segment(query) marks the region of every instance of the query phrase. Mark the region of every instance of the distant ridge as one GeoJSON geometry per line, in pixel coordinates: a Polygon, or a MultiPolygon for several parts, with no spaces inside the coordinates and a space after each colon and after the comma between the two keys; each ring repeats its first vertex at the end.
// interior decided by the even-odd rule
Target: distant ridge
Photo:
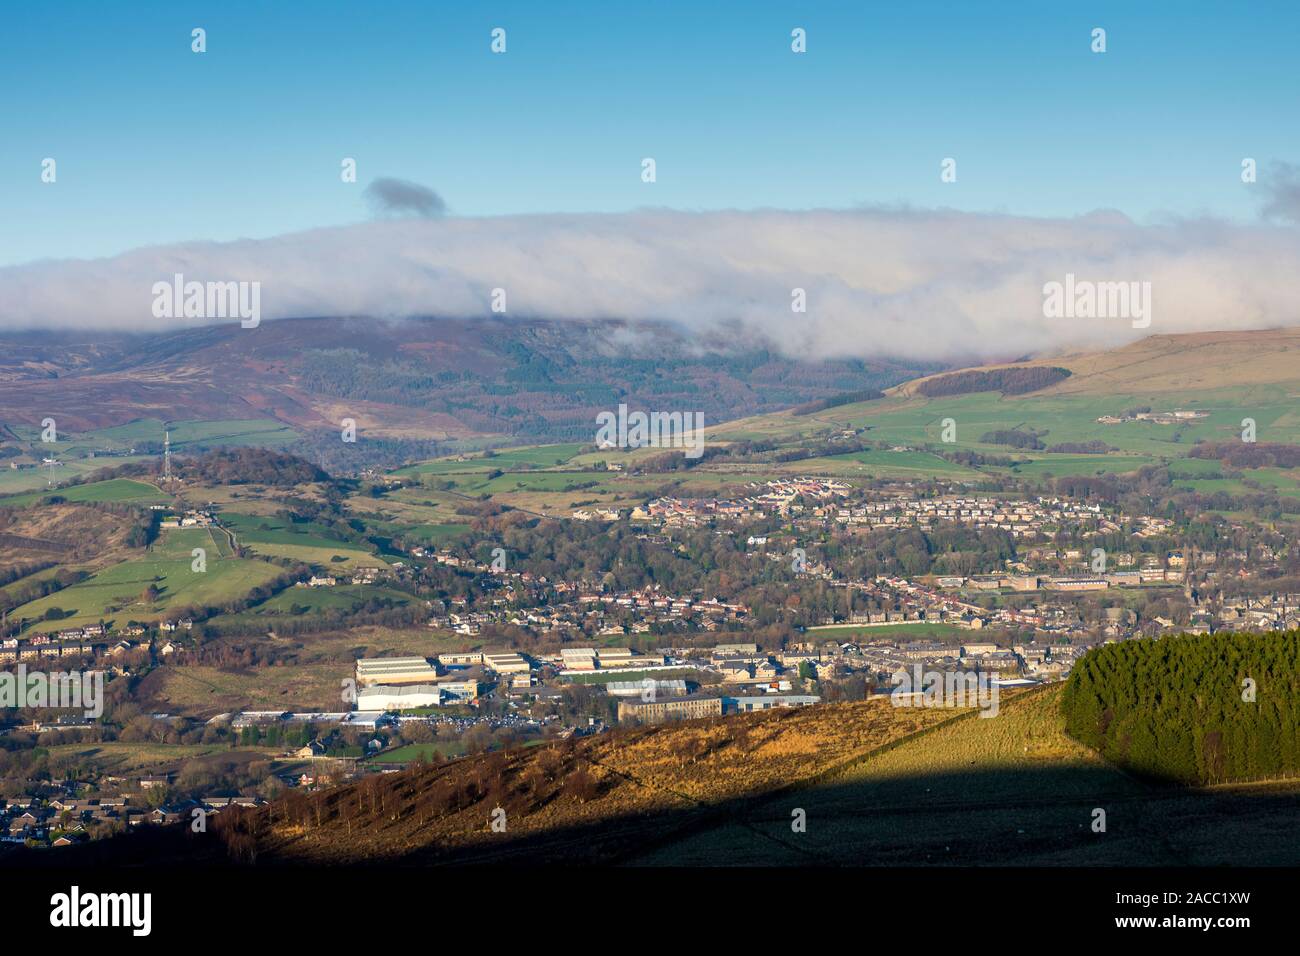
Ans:
{"type": "MultiPolygon", "coordinates": [[[[980,371],[1057,366],[1070,370],[1069,379],[1032,393],[1036,396],[1079,394],[1109,394],[1131,392],[1176,392],[1182,389],[1205,389],[1247,384],[1295,384],[1300,389],[1300,328],[1154,335],[1113,350],[1068,353],[979,367],[980,371]]],[[[887,394],[901,396],[924,395],[924,383],[953,373],[941,373],[912,380],[887,390],[887,394]]]]}

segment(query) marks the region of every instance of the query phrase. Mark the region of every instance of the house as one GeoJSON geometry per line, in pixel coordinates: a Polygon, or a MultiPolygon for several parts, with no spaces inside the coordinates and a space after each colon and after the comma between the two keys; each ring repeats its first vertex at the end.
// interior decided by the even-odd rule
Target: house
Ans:
{"type": "Polygon", "coordinates": [[[293,757],[306,759],[323,756],[327,750],[324,744],[318,739],[311,741],[306,745],[293,752],[293,757]]]}
{"type": "Polygon", "coordinates": [[[754,665],[754,677],[759,680],[770,680],[775,679],[778,675],[778,670],[776,666],[769,661],[763,661],[754,665]]]}
{"type": "Polygon", "coordinates": [[[738,682],[750,680],[754,676],[751,664],[743,662],[730,662],[719,666],[724,682],[738,682]]]}

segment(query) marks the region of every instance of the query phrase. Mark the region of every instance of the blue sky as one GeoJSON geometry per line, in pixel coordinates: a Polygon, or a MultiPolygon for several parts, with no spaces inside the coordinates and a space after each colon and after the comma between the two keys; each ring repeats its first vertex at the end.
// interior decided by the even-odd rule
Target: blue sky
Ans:
{"type": "Polygon", "coordinates": [[[367,219],[362,190],[376,176],[400,177],[437,189],[454,216],[620,211],[655,205],[686,210],[827,207],[891,204],[1056,216],[1114,207],[1143,222],[1172,215],[1254,220],[1260,197],[1239,179],[1241,158],[1298,163],[1300,3],[1035,3],[436,3],[69,3],[6,5],[0,15],[0,87],[5,91],[0,149],[0,265],[46,258],[107,256],[138,246],[196,239],[256,238],[367,219]],[[658,162],[658,182],[641,183],[639,162],[648,155],[658,162]],[[339,181],[344,156],[358,160],[359,183],[339,181]],[[790,30],[807,29],[808,53],[790,53],[790,30]],[[207,29],[208,53],[190,52],[190,29],[207,29]],[[507,29],[508,53],[490,53],[493,27],[507,29]],[[957,159],[957,183],[940,183],[939,162],[957,159]],[[39,181],[44,157],[58,160],[58,183],[39,181]],[[1108,52],[1091,53],[1090,31],[1106,28],[1108,52]]]}

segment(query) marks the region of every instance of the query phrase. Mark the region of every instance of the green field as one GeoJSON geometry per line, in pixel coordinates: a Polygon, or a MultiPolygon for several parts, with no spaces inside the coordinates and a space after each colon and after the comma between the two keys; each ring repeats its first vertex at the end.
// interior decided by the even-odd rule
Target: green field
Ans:
{"type": "Polygon", "coordinates": [[[60,464],[53,473],[56,484],[54,489],[48,489],[49,470],[43,467],[15,470],[8,468],[6,462],[0,461],[0,496],[31,491],[54,493],[58,491],[58,485],[80,477],[88,476],[102,469],[151,460],[141,456],[125,456],[123,457],[84,459],[60,459],[60,464]]]}
{"type": "Polygon", "coordinates": [[[36,584],[54,577],[62,568],[55,566],[20,578],[0,588],[0,607],[6,608],[10,606],[14,594],[32,584],[36,584]]]}
{"type": "Polygon", "coordinates": [[[359,566],[386,567],[386,563],[373,555],[370,546],[345,540],[328,526],[305,522],[296,523],[280,517],[222,512],[222,523],[235,533],[239,544],[258,554],[300,561],[306,564],[337,569],[359,566]]]}
{"type": "Polygon", "coordinates": [[[422,758],[428,761],[433,759],[434,754],[441,754],[445,759],[462,755],[465,750],[464,745],[458,742],[443,743],[406,744],[390,750],[381,752],[370,758],[368,762],[380,764],[399,764],[413,762],[422,758]]]}
{"type": "Polygon", "coordinates": [[[1053,394],[1009,397],[993,392],[931,398],[901,396],[837,407],[810,416],[774,415],[718,426],[709,432],[710,439],[722,441],[763,438],[791,439],[845,427],[864,428],[866,439],[904,445],[941,445],[945,418],[954,420],[956,432],[952,447],[1005,456],[1034,458],[1036,463],[1019,467],[1022,473],[1074,474],[1132,469],[1162,459],[1182,458],[1198,440],[1223,441],[1238,439],[1243,418],[1254,418],[1260,442],[1300,443],[1300,410],[1285,386],[1267,385],[1191,390],[1174,397],[1168,394],[1061,395],[1053,394]],[[1133,457],[1114,463],[1112,454],[1101,456],[1058,456],[980,441],[989,432],[1031,429],[1039,433],[1044,446],[1100,441],[1133,457]],[[1103,425],[1097,418],[1147,406],[1154,411],[1194,410],[1208,412],[1207,418],[1170,425],[1139,421],[1103,425]]]}
{"type": "Polygon", "coordinates": [[[138,504],[163,503],[170,499],[159,491],[154,485],[133,479],[120,478],[63,488],[57,488],[0,498],[0,506],[15,507],[27,507],[53,495],[74,503],[95,502],[129,502],[138,504]]]}
{"type": "Polygon", "coordinates": [[[1157,463],[1158,459],[1147,456],[1114,453],[1107,455],[1078,455],[1029,453],[1034,457],[1031,461],[1008,468],[1010,474],[1034,478],[1103,474],[1119,474],[1136,471],[1141,468],[1157,463]]]}
{"type": "Polygon", "coordinates": [[[586,446],[576,443],[551,445],[527,446],[499,451],[490,457],[477,457],[466,460],[458,460],[454,458],[438,459],[409,466],[393,472],[394,476],[405,477],[420,475],[454,475],[464,473],[482,473],[494,470],[508,471],[514,470],[551,468],[565,464],[586,446]]]}
{"type": "Polygon", "coordinates": [[[160,559],[191,560],[193,548],[202,548],[208,558],[228,558],[234,555],[227,536],[218,529],[212,528],[182,528],[180,529],[162,529],[149,550],[149,556],[160,559]]]}
{"type": "MultiPolygon", "coordinates": [[[[1141,394],[1089,395],[1032,395],[1010,398],[994,392],[932,398],[890,397],[878,401],[840,407],[817,414],[823,428],[831,424],[869,428],[868,438],[899,443],[940,443],[944,418],[952,418],[956,426],[955,446],[989,452],[1018,450],[979,441],[984,434],[996,430],[1032,429],[1042,434],[1045,445],[1098,440],[1129,453],[1180,458],[1198,439],[1226,441],[1239,436],[1243,417],[1255,418],[1259,442],[1300,442],[1300,419],[1294,399],[1280,386],[1241,387],[1200,390],[1179,396],[1141,394]],[[1107,425],[1096,419],[1146,405],[1155,411],[1196,410],[1208,412],[1209,417],[1172,426],[1136,421],[1107,425]]],[[[774,416],[768,420],[752,420],[737,427],[762,423],[770,437],[784,427],[793,433],[814,431],[816,424],[801,416],[774,416]]],[[[731,436],[723,425],[716,436],[721,440],[731,436]]]]}
{"type": "Polygon", "coordinates": [[[783,464],[774,469],[789,474],[816,474],[820,475],[915,479],[929,476],[959,479],[965,478],[976,479],[980,477],[979,472],[924,451],[868,450],[841,455],[809,459],[783,464]]]}
{"type": "Polygon", "coordinates": [[[291,616],[295,617],[332,611],[351,611],[371,600],[389,601],[399,606],[409,605],[413,599],[409,594],[382,586],[341,584],[332,587],[304,588],[290,587],[251,609],[236,615],[223,615],[213,619],[218,624],[247,620],[254,617],[277,616],[291,616]]]}
{"type": "Polygon", "coordinates": [[[293,522],[288,519],[277,516],[252,515],[233,512],[222,512],[221,523],[235,532],[241,545],[272,544],[299,544],[308,546],[329,547],[336,542],[344,547],[358,548],[356,544],[344,540],[329,526],[308,522],[293,522]]]}
{"type": "Polygon", "coordinates": [[[308,565],[334,570],[351,569],[358,567],[387,568],[387,563],[370,552],[358,549],[354,546],[334,546],[324,543],[320,546],[309,544],[259,543],[249,544],[250,549],[260,555],[298,561],[308,565]]]}
{"type": "MultiPolygon", "coordinates": [[[[51,447],[57,450],[60,456],[80,457],[92,452],[127,452],[136,446],[148,443],[162,444],[168,430],[173,450],[183,449],[186,445],[248,445],[271,446],[289,444],[299,437],[290,427],[274,419],[222,420],[207,421],[197,420],[165,422],[155,419],[139,419],[122,425],[77,433],[60,433],[57,445],[51,447]]],[[[10,425],[14,434],[24,441],[39,443],[42,429],[28,425],[10,425]]]]}
{"type": "Polygon", "coordinates": [[[1195,491],[1202,494],[1211,494],[1221,491],[1234,495],[1243,495],[1271,491],[1290,496],[1300,496],[1300,470],[1288,470],[1273,468],[1264,468],[1243,470],[1241,479],[1230,479],[1222,477],[1219,462],[1204,462],[1216,469],[1204,477],[1194,477],[1173,482],[1176,487],[1195,491]],[[1252,482],[1260,487],[1252,488],[1247,482],[1252,482]]]}
{"type": "Polygon", "coordinates": [[[50,446],[41,442],[41,428],[26,424],[9,424],[9,428],[22,442],[32,447],[23,449],[38,459],[52,453],[60,462],[52,472],[46,468],[8,469],[0,459],[0,495],[47,489],[52,473],[56,489],[62,483],[103,469],[158,459],[158,454],[144,455],[131,453],[148,445],[162,446],[166,431],[170,430],[171,447],[177,451],[196,451],[202,448],[221,445],[283,446],[297,441],[300,436],[290,427],[272,419],[164,422],[154,419],[141,419],[122,425],[78,433],[60,433],[58,442],[50,446]]]}
{"type": "Polygon", "coordinates": [[[157,621],[182,608],[217,605],[237,599],[282,573],[280,568],[262,561],[223,557],[219,534],[211,537],[205,529],[188,529],[164,534],[145,556],[115,565],[79,583],[13,610],[11,619],[41,620],[40,629],[59,629],[106,621],[121,626],[132,620],[157,621]],[[215,550],[207,550],[205,572],[192,571],[192,547],[209,548],[208,541],[215,550]],[[51,607],[70,613],[58,619],[42,620],[51,607]],[[144,591],[152,584],[158,592],[156,600],[146,602],[144,591]]]}
{"type": "MultiPolygon", "coordinates": [[[[1182,487],[1203,492],[1249,493],[1252,489],[1242,481],[1223,480],[1217,463],[1185,458],[1198,441],[1236,440],[1244,418],[1254,418],[1260,442],[1300,442],[1300,411],[1284,385],[1261,385],[1192,390],[1177,394],[1041,394],[1013,397],[991,392],[933,398],[902,395],[837,407],[804,417],[783,413],[716,426],[708,432],[710,440],[770,439],[790,443],[852,426],[868,441],[899,446],[899,450],[881,448],[768,465],[708,464],[684,473],[632,476],[619,472],[573,470],[606,459],[631,462],[657,451],[644,448],[628,454],[582,451],[583,445],[536,446],[500,451],[494,458],[463,461],[444,459],[404,468],[393,474],[449,483],[449,491],[472,497],[490,495],[516,507],[554,514],[582,504],[624,506],[673,482],[681,495],[708,494],[725,485],[795,474],[827,475],[847,479],[944,479],[974,481],[1012,476],[1033,479],[1133,472],[1148,466],[1172,464],[1182,487]],[[1099,419],[1143,408],[1156,412],[1199,411],[1207,417],[1165,425],[1143,420],[1104,425],[1099,419]],[[1015,460],[1015,465],[967,467],[934,454],[941,447],[1015,460]],[[994,431],[1035,431],[1044,449],[1027,449],[981,440],[994,431]],[[1113,449],[1105,453],[1055,453],[1047,448],[1100,442],[1113,449]],[[944,444],[945,421],[953,420],[956,441],[944,444]]],[[[1300,496],[1300,477],[1273,469],[1259,469],[1243,476],[1279,493],[1300,496]]],[[[384,498],[414,505],[436,505],[437,488],[405,489],[384,498]]]]}

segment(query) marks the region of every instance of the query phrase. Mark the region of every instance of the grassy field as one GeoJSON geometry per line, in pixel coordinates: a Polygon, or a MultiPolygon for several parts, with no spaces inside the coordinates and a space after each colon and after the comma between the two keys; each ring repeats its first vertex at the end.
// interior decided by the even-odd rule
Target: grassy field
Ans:
{"type": "Polygon", "coordinates": [[[347,544],[330,527],[310,522],[294,522],[280,516],[252,515],[233,512],[222,512],[221,523],[236,533],[241,544],[291,544],[300,543],[327,546],[332,542],[347,544]]]}
{"type": "Polygon", "coordinates": [[[175,770],[181,767],[204,762],[205,758],[218,758],[224,761],[233,760],[266,759],[276,754],[275,748],[247,747],[232,750],[228,745],[180,744],[106,741],[92,744],[58,744],[48,748],[51,761],[75,761],[92,765],[98,772],[124,774],[156,773],[166,769],[175,770]]]}
{"type": "Polygon", "coordinates": [[[826,475],[843,477],[856,476],[861,477],[913,479],[931,476],[940,478],[977,479],[981,476],[978,471],[948,461],[928,452],[918,451],[869,450],[842,455],[808,459],[774,466],[772,470],[787,475],[826,475]]]}
{"type": "MultiPolygon", "coordinates": [[[[173,450],[179,450],[188,445],[220,445],[227,444],[272,446],[288,444],[298,439],[298,435],[287,425],[272,419],[202,421],[198,420],[165,422],[155,419],[139,419],[122,425],[73,434],[60,434],[56,448],[61,456],[80,457],[91,452],[126,452],[139,445],[150,443],[162,444],[168,430],[173,450]]],[[[41,429],[33,426],[15,425],[10,428],[24,441],[39,442],[41,429]]]]}
{"type": "MultiPolygon", "coordinates": [[[[0,461],[0,496],[31,491],[54,493],[58,489],[48,489],[49,470],[45,468],[31,468],[11,471],[4,462],[0,461]]],[[[63,483],[75,478],[88,475],[105,468],[148,460],[140,456],[126,456],[122,457],[87,459],[60,459],[60,464],[53,473],[56,483],[63,483]]]]}
{"type": "Polygon", "coordinates": [[[327,588],[289,588],[257,607],[258,613],[275,614],[302,614],[337,609],[350,609],[355,605],[374,599],[391,601],[400,605],[410,604],[414,598],[403,592],[379,586],[355,585],[341,585],[327,588]]]}
{"type": "MultiPolygon", "coordinates": [[[[493,499],[517,508],[544,514],[567,514],[579,506],[629,508],[642,503],[651,492],[672,482],[675,476],[653,476],[633,478],[607,472],[520,472],[506,474],[490,480],[483,473],[456,478],[455,494],[428,488],[404,488],[384,496],[379,507],[410,520],[439,523],[465,503],[465,496],[492,495],[493,499]]],[[[743,478],[691,474],[689,488],[705,493],[729,481],[748,480],[743,478]]],[[[681,493],[689,493],[685,484],[681,493]]]]}
{"type": "Polygon", "coordinates": [[[135,689],[133,697],[155,709],[203,716],[242,709],[343,710],[342,681],[351,676],[352,668],[344,663],[323,663],[254,668],[234,670],[205,666],[183,666],[171,665],[155,668],[135,689]]]}
{"type": "Polygon", "coordinates": [[[149,554],[156,558],[190,561],[193,557],[192,551],[196,548],[204,549],[207,559],[218,558],[229,558],[233,556],[228,537],[216,528],[182,528],[180,529],[162,529],[149,550],[149,554]]]}
{"type": "MultiPolygon", "coordinates": [[[[1213,476],[1195,477],[1174,481],[1176,487],[1197,491],[1202,494],[1211,494],[1221,491],[1236,495],[1256,493],[1263,491],[1276,491],[1280,494],[1300,497],[1300,471],[1271,468],[1243,470],[1241,479],[1227,479],[1218,474],[1213,476]],[[1245,482],[1252,482],[1261,487],[1253,488],[1245,482]]],[[[1204,462],[1208,464],[1218,466],[1218,462],[1204,462]]]]}
{"type": "Polygon", "coordinates": [[[381,752],[370,758],[369,762],[379,764],[405,764],[421,759],[431,761],[436,753],[445,758],[461,756],[465,751],[463,744],[458,743],[441,743],[409,744],[381,752]]]}
{"type": "Polygon", "coordinates": [[[1103,455],[1034,454],[1032,461],[1006,469],[1013,475],[1035,478],[1104,474],[1119,474],[1136,471],[1141,468],[1156,463],[1160,460],[1149,456],[1114,453],[1103,455]]]}
{"type": "MultiPolygon", "coordinates": [[[[1082,389],[1009,397],[993,392],[931,398],[901,392],[875,401],[840,406],[807,417],[781,413],[714,426],[707,435],[712,442],[767,438],[787,443],[850,427],[860,429],[867,440],[902,447],[901,451],[878,449],[763,466],[706,465],[683,474],[632,477],[622,473],[576,471],[573,466],[610,460],[627,461],[655,452],[643,448],[627,455],[604,452],[573,453],[582,446],[546,446],[562,450],[552,460],[539,448],[502,451],[495,459],[430,462],[397,472],[452,483],[451,491],[470,496],[487,494],[509,505],[551,514],[573,509],[579,503],[630,508],[649,492],[677,479],[684,481],[679,494],[708,493],[727,483],[798,474],[813,474],[852,478],[976,480],[1004,475],[1036,478],[1132,472],[1149,465],[1184,462],[1195,442],[1237,439],[1243,418],[1255,419],[1259,441],[1300,442],[1300,415],[1288,384],[1268,383],[1262,385],[1202,387],[1181,392],[1144,392],[1133,388],[1103,395],[1082,389]],[[1104,425],[1097,419],[1144,407],[1157,411],[1194,410],[1207,416],[1166,426],[1143,420],[1104,425]],[[968,467],[950,462],[925,449],[945,447],[1020,460],[1014,467],[968,467]],[[1045,449],[1027,450],[982,440],[992,432],[1035,430],[1045,449]],[[1104,454],[1048,453],[1047,447],[1100,442],[1115,450],[1104,454]],[[956,441],[942,443],[947,419],[955,423],[956,441]],[[564,455],[568,468],[555,463],[564,455]],[[505,473],[489,478],[490,469],[505,473]]],[[[1247,476],[1287,494],[1300,494],[1300,482],[1290,475],[1269,475],[1267,468],[1247,476]]],[[[1187,472],[1195,490],[1247,492],[1249,486],[1201,484],[1212,479],[1187,472]]],[[[431,499],[430,491],[405,490],[392,498],[414,502],[431,499]]]]}
{"type": "MultiPolygon", "coordinates": [[[[720,425],[709,431],[710,440],[772,439],[789,441],[847,427],[863,429],[866,439],[907,446],[940,446],[947,418],[955,424],[955,448],[1030,460],[1012,470],[1019,475],[1038,477],[1133,471],[1146,465],[1183,459],[1196,442],[1237,440],[1245,418],[1254,418],[1260,442],[1300,443],[1300,412],[1294,399],[1294,383],[1271,382],[1252,385],[1225,384],[1232,379],[1204,374],[1195,386],[1163,391],[1136,388],[1144,381],[1139,373],[1130,370],[1118,379],[1125,387],[1093,392],[1081,376],[1039,393],[1010,397],[995,392],[928,398],[904,390],[879,400],[841,406],[809,416],[796,416],[786,412],[720,425]],[[1035,430],[1046,448],[1063,443],[1101,442],[1117,450],[1104,455],[1049,454],[1044,450],[1025,450],[983,441],[985,434],[1010,430],[1035,430]],[[1207,413],[1205,417],[1168,426],[1141,420],[1105,425],[1097,419],[1144,407],[1157,411],[1192,410],[1207,413]]],[[[854,464],[879,465],[878,477],[908,477],[908,472],[948,478],[965,469],[940,460],[924,460],[920,451],[890,458],[879,452],[790,463],[788,469],[853,474],[854,464]]],[[[1164,375],[1174,358],[1162,354],[1158,363],[1164,375]]],[[[1289,476],[1276,482],[1288,494],[1294,483],[1289,476]]],[[[1092,358],[1080,363],[1098,375],[1092,358]]]]}
{"type": "Polygon", "coordinates": [[[493,470],[515,470],[551,468],[565,464],[582,450],[585,445],[573,443],[535,446],[524,446],[495,452],[491,457],[476,457],[465,460],[447,458],[418,463],[395,471],[394,475],[406,477],[418,475],[445,475],[449,476],[472,473],[484,473],[493,470]]]}
{"type": "Polygon", "coordinates": [[[71,502],[127,502],[136,504],[164,503],[171,500],[155,486],[146,482],[123,478],[119,478],[70,487],[39,490],[10,497],[0,498],[0,506],[15,507],[28,507],[54,494],[71,502]]]}
{"type": "Polygon", "coordinates": [[[258,554],[295,560],[311,565],[332,569],[343,570],[358,567],[387,567],[386,563],[372,554],[368,547],[344,540],[328,527],[310,523],[295,523],[277,516],[240,514],[232,512],[222,512],[222,522],[236,534],[239,544],[258,554]]]}
{"type": "Polygon", "coordinates": [[[440,653],[472,650],[481,648],[483,643],[475,638],[425,627],[411,628],[395,628],[373,625],[365,625],[344,630],[313,633],[308,640],[288,637],[268,641],[271,645],[284,649],[293,649],[301,662],[311,664],[345,662],[344,666],[350,668],[350,661],[359,656],[378,656],[386,652],[399,656],[435,656],[440,653]]]}
{"type": "Polygon", "coordinates": [[[47,621],[42,627],[65,628],[106,621],[120,626],[132,620],[157,621],[184,607],[216,605],[242,597],[255,587],[266,583],[281,573],[281,569],[266,562],[222,557],[220,544],[203,528],[165,534],[146,555],[110,567],[82,582],[15,609],[10,617],[40,621],[52,607],[66,612],[64,617],[47,621]],[[191,547],[207,547],[209,541],[215,550],[208,552],[205,573],[192,570],[191,547]],[[145,589],[151,585],[157,589],[157,600],[145,601],[145,589]]]}
{"type": "Polygon", "coordinates": [[[331,570],[344,571],[362,567],[388,568],[387,563],[369,552],[358,549],[352,545],[332,545],[327,542],[304,544],[278,544],[255,542],[248,545],[256,554],[299,561],[305,564],[331,570]]]}
{"type": "Polygon", "coordinates": [[[211,620],[214,626],[249,623],[273,627],[275,617],[301,617],[315,615],[319,616],[330,611],[350,611],[361,608],[370,600],[389,601],[398,606],[409,605],[414,598],[402,592],[379,586],[357,585],[338,585],[334,587],[308,588],[291,587],[242,613],[218,615],[211,620]]]}

